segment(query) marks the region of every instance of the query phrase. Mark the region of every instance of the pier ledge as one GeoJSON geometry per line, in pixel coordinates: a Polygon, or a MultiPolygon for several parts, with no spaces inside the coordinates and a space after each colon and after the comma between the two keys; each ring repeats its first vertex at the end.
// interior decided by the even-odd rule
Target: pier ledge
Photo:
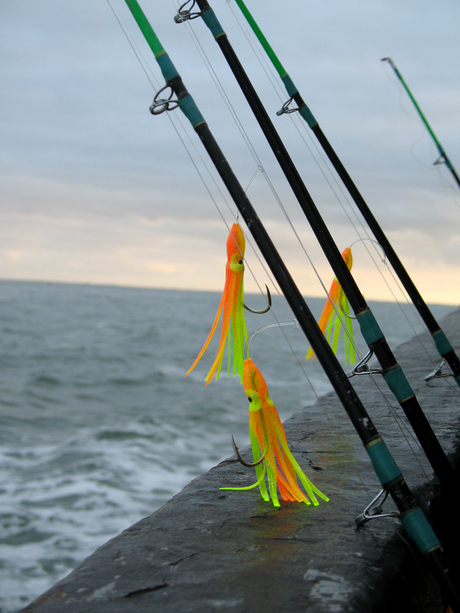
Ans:
{"type": "MultiPolygon", "coordinates": [[[[308,406],[283,423],[291,449],[304,471],[331,500],[316,507],[297,503],[282,503],[279,510],[261,499],[258,489],[243,492],[219,491],[223,485],[244,486],[254,482],[254,472],[230,458],[194,480],[156,512],[127,529],[88,557],[71,573],[19,613],[119,613],[256,612],[309,613],[442,611],[440,596],[427,567],[396,519],[375,519],[358,528],[354,520],[381,489],[368,458],[334,391],[320,398],[325,420],[312,419],[308,406]]],[[[354,377],[353,385],[407,480],[436,529],[447,551],[450,539],[444,532],[447,517],[430,467],[410,435],[411,430],[399,406],[378,375],[379,390],[371,377],[354,377]]],[[[460,390],[452,377],[437,378],[426,384],[423,378],[441,361],[427,333],[400,346],[394,353],[444,449],[454,461],[459,451],[460,390]]],[[[460,352],[460,310],[455,310],[440,322],[455,351],[460,352]]],[[[395,510],[391,499],[384,503],[385,511],[395,510]]],[[[249,448],[241,454],[250,460],[249,448]]]]}

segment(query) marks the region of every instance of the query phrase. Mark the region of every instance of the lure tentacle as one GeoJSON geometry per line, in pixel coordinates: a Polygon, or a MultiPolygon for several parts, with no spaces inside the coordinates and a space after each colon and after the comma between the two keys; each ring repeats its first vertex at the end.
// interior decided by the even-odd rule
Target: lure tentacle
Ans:
{"type": "MultiPolygon", "coordinates": [[[[342,325],[346,328],[344,335],[345,363],[355,364],[356,360],[356,356],[353,341],[353,330],[349,305],[348,300],[341,286],[335,277],[329,291],[327,301],[319,320],[318,325],[330,344],[334,353],[338,352],[337,351],[342,325]],[[340,311],[340,316],[336,311],[340,311]]],[[[353,261],[351,249],[347,247],[341,254],[349,270],[352,268],[353,261]]],[[[310,347],[306,355],[306,359],[315,358],[312,348],[310,347]]]]}
{"type": "Polygon", "coordinates": [[[209,344],[213,336],[217,326],[220,316],[222,310],[223,302],[223,297],[222,297],[219,305],[216,317],[210,332],[199,354],[185,376],[187,376],[194,368],[201,358],[209,344]]]}
{"type": "Polygon", "coordinates": [[[222,487],[218,489],[224,491],[226,490],[233,491],[244,491],[248,490],[253,489],[258,486],[260,487],[261,483],[265,476],[265,467],[263,467],[263,470],[260,476],[257,481],[253,484],[248,486],[238,487],[222,487]]]}

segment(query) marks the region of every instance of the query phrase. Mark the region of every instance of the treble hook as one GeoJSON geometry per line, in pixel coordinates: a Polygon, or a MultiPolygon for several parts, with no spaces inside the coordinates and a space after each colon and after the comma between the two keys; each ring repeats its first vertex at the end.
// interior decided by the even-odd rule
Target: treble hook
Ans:
{"type": "Polygon", "coordinates": [[[264,461],[268,448],[268,439],[263,455],[257,462],[253,463],[249,463],[244,460],[243,459],[240,454],[237,446],[234,439],[234,438],[232,434],[232,444],[236,455],[239,462],[246,467],[251,468],[255,467],[262,463],[264,461]]]}
{"type": "Polygon", "coordinates": [[[267,285],[265,285],[267,293],[267,300],[268,306],[263,310],[257,311],[250,308],[244,304],[243,305],[245,309],[252,313],[257,314],[263,314],[269,311],[272,305],[272,301],[271,296],[269,289],[267,285]]]}

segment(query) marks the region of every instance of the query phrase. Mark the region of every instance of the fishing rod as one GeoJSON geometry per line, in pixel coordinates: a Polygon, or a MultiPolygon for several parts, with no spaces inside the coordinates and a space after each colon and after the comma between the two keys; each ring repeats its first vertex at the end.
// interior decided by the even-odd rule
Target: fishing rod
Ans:
{"type": "Polygon", "coordinates": [[[308,339],[363,443],[383,490],[391,495],[398,510],[398,516],[411,539],[415,542],[420,552],[428,558],[450,605],[460,611],[460,595],[440,542],[406,482],[401,472],[321,331],[317,323],[242,187],[238,181],[195,102],[187,90],[180,75],[166,52],[136,0],[125,0],[134,18],[152,51],[165,79],[166,85],[155,96],[151,109],[152,114],[179,107],[189,121],[202,143],[224,183],[285,296],[304,333],[308,339]],[[164,92],[169,92],[168,97],[161,98],[164,92]]]}
{"type": "Polygon", "coordinates": [[[445,163],[447,167],[451,172],[458,186],[460,187],[460,178],[457,173],[441,144],[437,138],[420,108],[398,69],[393,62],[391,58],[382,58],[382,61],[386,61],[391,65],[396,75],[401,82],[415,107],[429,133],[431,136],[438,150],[440,157],[434,163],[434,165],[445,163]]]}
{"type": "Polygon", "coordinates": [[[191,0],[200,7],[200,14],[193,13],[189,10],[180,10],[175,19],[178,23],[200,15],[210,30],[222,51],[248,102],[303,211],[309,222],[355,314],[365,340],[371,353],[375,354],[382,368],[382,374],[389,388],[395,396],[406,415],[446,495],[458,506],[460,502],[460,487],[452,466],[449,461],[400,366],[397,362],[374,316],[366,302],[308,191],[276,130],[233,49],[218,19],[206,0],[191,0]]]}
{"type": "MultiPolygon", "coordinates": [[[[320,127],[316,119],[299,92],[262,32],[243,0],[234,0],[240,9],[279,75],[290,97],[277,114],[281,115],[287,113],[298,112],[313,132],[358,208],[382,249],[430,333],[440,355],[449,365],[456,382],[460,387],[460,360],[446,336],[419,292],[372,212],[320,127]],[[292,102],[296,104],[296,108],[291,107],[292,102]]],[[[423,119],[435,141],[443,159],[454,174],[458,183],[459,179],[447,156],[422,115],[423,119]]],[[[383,58],[391,63],[406,89],[408,89],[390,58],[383,58]]],[[[407,90],[420,114],[421,112],[409,91],[407,90]]]]}

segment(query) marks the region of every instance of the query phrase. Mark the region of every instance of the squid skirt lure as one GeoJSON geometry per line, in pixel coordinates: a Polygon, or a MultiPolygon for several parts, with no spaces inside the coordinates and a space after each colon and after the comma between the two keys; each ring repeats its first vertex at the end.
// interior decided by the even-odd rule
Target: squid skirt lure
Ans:
{"type": "Polygon", "coordinates": [[[215,373],[217,381],[221,370],[226,341],[228,337],[228,376],[230,376],[231,368],[231,353],[233,357],[233,375],[239,374],[243,384],[243,377],[244,345],[248,338],[244,314],[244,290],[243,286],[245,241],[243,233],[239,225],[234,222],[227,240],[227,259],[225,284],[223,293],[212,328],[206,341],[196,359],[187,373],[186,376],[193,370],[203,355],[214,334],[223,309],[222,331],[216,357],[205,379],[207,386],[215,373]]]}
{"type": "MultiPolygon", "coordinates": [[[[244,364],[244,386],[246,395],[249,401],[249,432],[255,464],[244,464],[250,466],[255,466],[257,481],[254,485],[240,488],[225,487],[221,490],[245,490],[254,488],[258,485],[262,496],[265,501],[269,501],[271,496],[274,507],[280,507],[278,492],[281,498],[286,501],[296,501],[319,506],[317,496],[325,501],[330,500],[305,475],[289,449],[284,430],[275,406],[269,396],[267,385],[260,372],[251,359],[245,359],[244,364]],[[299,479],[304,488],[306,493],[300,489],[297,479],[299,479]],[[267,474],[268,492],[265,480],[267,474]]],[[[235,445],[236,454],[241,458],[235,445]]]]}
{"type": "MultiPolygon", "coordinates": [[[[353,331],[349,305],[348,300],[341,286],[335,277],[329,291],[327,301],[318,323],[318,325],[330,344],[333,351],[336,355],[342,324],[346,329],[344,335],[345,363],[355,364],[356,360],[356,356],[353,341],[353,331]],[[341,311],[340,316],[337,311],[341,311]]],[[[351,249],[347,247],[341,254],[349,270],[352,268],[353,261],[351,249]]],[[[310,347],[305,357],[307,360],[314,356],[313,350],[310,347]]]]}

